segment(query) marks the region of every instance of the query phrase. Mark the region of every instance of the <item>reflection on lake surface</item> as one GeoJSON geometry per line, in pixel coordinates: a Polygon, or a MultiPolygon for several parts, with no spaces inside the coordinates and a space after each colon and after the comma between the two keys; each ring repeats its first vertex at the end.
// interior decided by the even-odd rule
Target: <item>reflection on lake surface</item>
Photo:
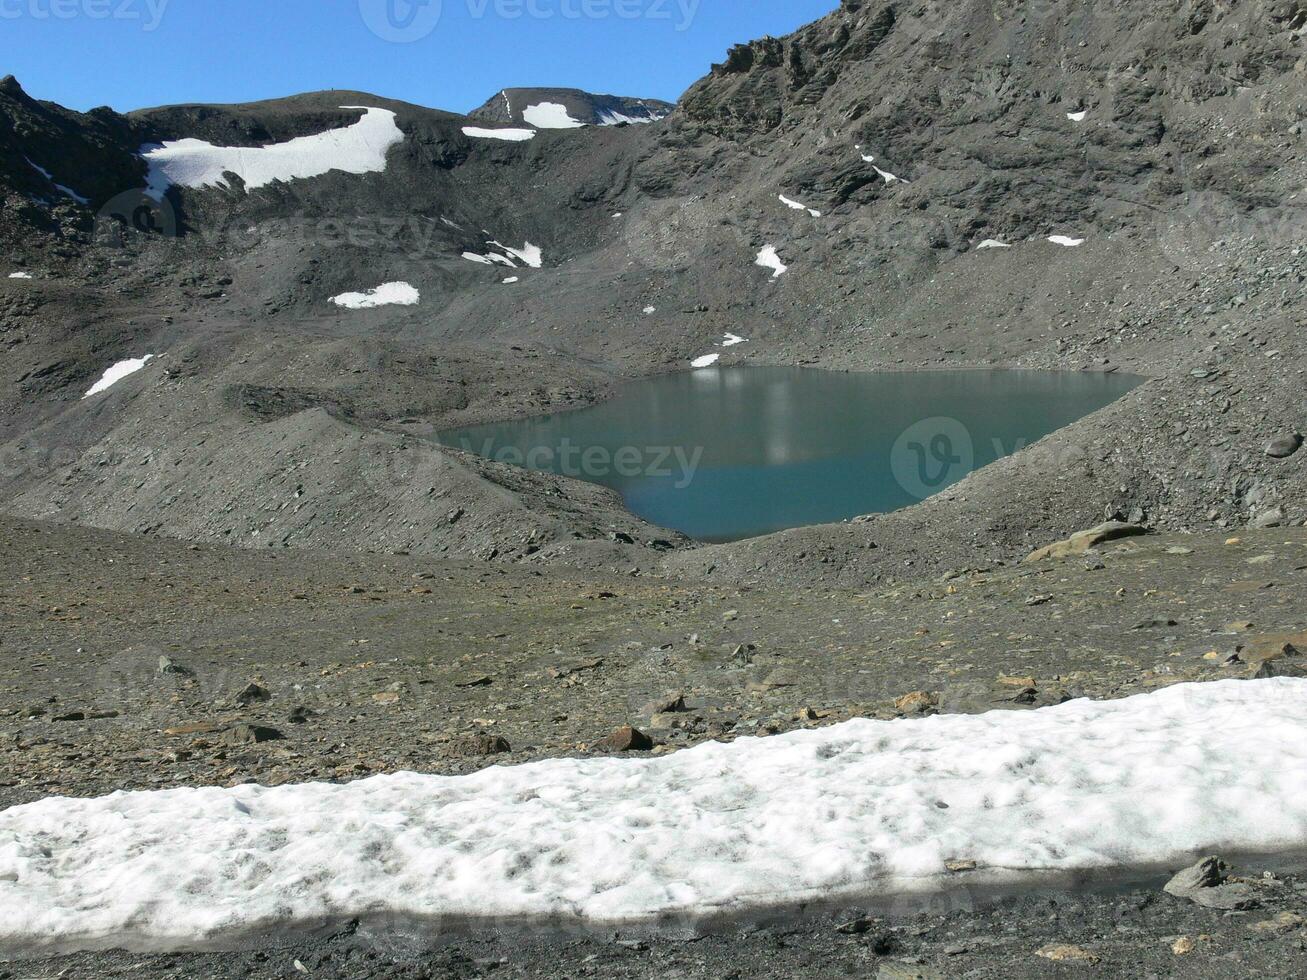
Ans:
{"type": "Polygon", "coordinates": [[[499,460],[602,484],[619,491],[632,513],[705,541],[733,540],[787,528],[900,509],[944,489],[971,472],[1111,403],[1142,382],[1141,378],[1116,374],[1030,371],[955,371],[888,373],[840,373],[804,368],[733,367],[703,369],[633,382],[616,398],[585,410],[446,431],[436,437],[441,443],[499,460]]]}

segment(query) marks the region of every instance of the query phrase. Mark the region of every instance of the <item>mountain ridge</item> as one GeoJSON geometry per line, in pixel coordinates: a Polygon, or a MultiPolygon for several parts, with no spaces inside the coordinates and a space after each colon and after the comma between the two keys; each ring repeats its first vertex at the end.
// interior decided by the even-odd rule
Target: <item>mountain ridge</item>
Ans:
{"type": "MultiPolygon", "coordinates": [[[[1290,295],[1300,280],[1302,71],[1295,50],[1300,4],[1169,1],[1146,11],[1124,2],[968,3],[851,3],[791,35],[737,47],[657,125],[532,130],[518,143],[466,133],[468,118],[352,94],[394,110],[402,136],[381,171],[169,192],[177,235],[134,236],[110,251],[93,241],[95,211],[68,198],[34,203],[41,179],[10,150],[3,174],[12,258],[34,281],[4,282],[6,447],[37,433],[79,461],[46,475],[24,467],[5,484],[18,514],[191,536],[294,541],[308,533],[319,546],[425,548],[514,562],[609,561],[650,572],[871,582],[914,569],[1003,560],[1117,512],[1181,531],[1301,518],[1302,467],[1263,455],[1265,441],[1306,427],[1291,393],[1302,368],[1290,295]],[[852,370],[992,367],[1130,371],[1157,379],[1118,403],[911,510],[708,549],[679,543],[671,555],[625,544],[667,537],[568,481],[539,486],[427,445],[415,434],[437,427],[575,407],[612,394],[625,378],[685,368],[727,331],[750,340],[723,353],[722,364],[798,364],[852,370]],[[326,502],[312,525],[262,510],[250,472],[271,446],[298,439],[324,499],[355,500],[366,475],[330,463],[341,444],[323,419],[258,421],[222,392],[242,385],[272,403],[315,413],[431,473],[432,501],[409,498],[407,486],[368,486],[392,518],[354,530],[326,502]],[[196,475],[160,474],[158,486],[92,462],[150,440],[186,453],[196,475]],[[172,349],[89,412],[77,400],[111,360],[172,349]],[[510,534],[493,515],[506,499],[534,513],[555,493],[589,501],[570,516],[510,534]],[[329,298],[396,280],[412,283],[422,304],[344,313],[329,298]],[[485,256],[497,243],[542,248],[541,268],[506,268],[485,256]],[[145,412],[175,416],[177,433],[150,437],[145,412]],[[210,416],[168,402],[169,385],[182,385],[210,416]],[[191,487],[221,457],[232,479],[191,487]],[[789,270],[777,277],[754,262],[769,247],[789,270]],[[184,517],[167,484],[200,496],[184,517]],[[171,324],[141,318],[141,307],[170,311],[171,324]],[[293,350],[295,367],[269,371],[293,350]],[[341,368],[349,344],[360,363],[341,368]]],[[[143,134],[259,143],[316,134],[358,120],[339,92],[244,106],[149,110],[128,119],[70,114],[0,95],[0,123],[116,157],[123,193],[143,183],[131,141],[143,134]]],[[[55,178],[99,204],[93,193],[60,170],[55,178]]]]}

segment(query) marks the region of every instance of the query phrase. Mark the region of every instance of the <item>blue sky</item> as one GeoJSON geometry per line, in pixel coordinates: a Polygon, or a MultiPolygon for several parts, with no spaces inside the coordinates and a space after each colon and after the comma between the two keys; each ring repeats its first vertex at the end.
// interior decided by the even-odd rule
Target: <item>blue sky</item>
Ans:
{"type": "Polygon", "coordinates": [[[0,0],[0,75],[14,73],[31,95],[83,110],[106,103],[119,111],[177,102],[241,102],[330,88],[353,89],[455,111],[470,111],[503,87],[546,85],[577,87],[600,92],[674,100],[733,44],[768,34],[781,35],[834,9],[839,0],[415,0],[129,0],[0,0]]]}

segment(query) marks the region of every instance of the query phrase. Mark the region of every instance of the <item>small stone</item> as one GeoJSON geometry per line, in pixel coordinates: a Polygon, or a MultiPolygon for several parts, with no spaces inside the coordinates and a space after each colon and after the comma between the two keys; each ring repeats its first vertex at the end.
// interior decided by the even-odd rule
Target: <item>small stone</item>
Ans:
{"type": "Polygon", "coordinates": [[[77,722],[86,720],[86,713],[82,711],[74,711],[54,716],[51,719],[56,722],[77,722]]]}
{"type": "Polygon", "coordinates": [[[250,683],[235,696],[235,703],[243,708],[255,703],[263,703],[271,700],[272,696],[268,690],[256,683],[250,683]]]}
{"type": "Polygon", "coordinates": [[[1141,621],[1132,627],[1133,630],[1143,630],[1164,628],[1178,626],[1177,620],[1165,617],[1153,617],[1141,621]]]}
{"type": "Polygon", "coordinates": [[[646,717],[661,714],[686,712],[686,706],[684,696],[679,694],[658,698],[644,705],[639,712],[641,716],[646,717]]]}
{"type": "Polygon", "coordinates": [[[1303,436],[1295,433],[1272,438],[1266,445],[1264,451],[1267,456],[1278,459],[1287,458],[1296,454],[1303,444],[1303,436]]]}
{"type": "Polygon", "coordinates": [[[158,660],[158,673],[161,675],[184,675],[190,673],[187,669],[166,656],[160,656],[158,660]]]}
{"type": "Polygon", "coordinates": [[[1180,936],[1173,941],[1171,945],[1171,950],[1173,954],[1177,956],[1186,955],[1194,950],[1194,940],[1188,936],[1180,936]]]}
{"type": "Polygon", "coordinates": [[[624,726],[595,744],[595,749],[604,752],[620,752],[643,751],[651,750],[654,746],[652,739],[641,731],[631,726],[624,726]]]}
{"type": "Polygon", "coordinates": [[[1267,529],[1277,527],[1283,523],[1285,516],[1283,510],[1276,507],[1261,512],[1249,522],[1249,527],[1256,529],[1267,529]]]}
{"type": "Polygon", "coordinates": [[[173,737],[200,734],[207,734],[220,731],[225,727],[221,722],[210,721],[206,722],[191,722],[163,729],[164,736],[173,737]]]}
{"type": "Polygon", "coordinates": [[[1037,956],[1056,962],[1077,962],[1089,964],[1099,963],[1100,959],[1097,955],[1081,947],[1067,944],[1049,944],[1036,951],[1037,956]]]}
{"type": "Polygon", "coordinates": [[[372,695],[373,702],[382,706],[397,704],[401,699],[401,694],[396,691],[383,691],[372,695]]]}
{"type": "Polygon", "coordinates": [[[1036,688],[1036,679],[1032,676],[999,676],[998,683],[1003,686],[1012,687],[1021,689],[1036,688]]]}
{"type": "Polygon", "coordinates": [[[448,757],[457,758],[471,758],[489,756],[511,752],[511,744],[501,736],[482,733],[467,736],[453,740],[446,748],[445,753],[448,757]]]}
{"type": "Polygon", "coordinates": [[[454,682],[455,688],[465,689],[485,686],[489,686],[494,682],[492,677],[484,675],[473,675],[454,682]]]}
{"type": "Polygon", "coordinates": [[[778,668],[765,675],[761,679],[748,682],[746,689],[752,692],[764,693],[782,688],[797,686],[798,678],[793,673],[782,668],[778,668]]]}
{"type": "Polygon", "coordinates": [[[270,727],[256,725],[242,724],[227,730],[222,735],[221,742],[226,745],[235,746],[255,744],[284,739],[284,735],[279,731],[270,727]]]}
{"type": "Polygon", "coordinates": [[[1303,915],[1290,911],[1284,911],[1272,918],[1254,923],[1249,926],[1251,930],[1265,934],[1279,934],[1291,931],[1302,926],[1305,921],[1303,915]]]}

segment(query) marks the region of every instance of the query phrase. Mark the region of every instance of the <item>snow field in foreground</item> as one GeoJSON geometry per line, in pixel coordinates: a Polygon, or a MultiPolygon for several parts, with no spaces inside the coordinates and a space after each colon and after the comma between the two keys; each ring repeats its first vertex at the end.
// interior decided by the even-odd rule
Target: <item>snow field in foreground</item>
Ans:
{"type": "Polygon", "coordinates": [[[156,355],[148,354],[140,358],[132,359],[127,359],[117,362],[108,368],[97,382],[82,396],[83,401],[108,389],[121,380],[143,369],[156,355]]]}
{"type": "Polygon", "coordinates": [[[320,176],[334,170],[355,174],[385,171],[389,149],[405,139],[393,111],[359,106],[340,106],[346,110],[364,110],[364,116],[353,125],[262,147],[219,147],[198,139],[185,139],[142,148],[141,154],[148,164],[147,182],[150,193],[158,199],[174,184],[190,188],[226,186],[225,173],[232,172],[241,177],[247,189],[255,189],[279,181],[320,176]]]}
{"type": "Polygon", "coordinates": [[[381,285],[365,293],[349,292],[332,297],[329,301],[338,306],[353,310],[374,308],[389,305],[417,305],[420,300],[420,291],[407,282],[390,282],[381,285]]]}
{"type": "Polygon", "coordinates": [[[1307,679],[1276,678],[1180,685],[1114,702],[1076,701],[1044,709],[891,721],[860,720],[768,738],[706,744],[662,757],[557,759],[454,777],[397,773],[349,783],[164,790],[85,800],[47,799],[0,813],[0,944],[85,943],[127,934],[174,946],[253,927],[276,927],[342,915],[525,917],[555,914],[591,922],[639,921],[666,912],[688,917],[819,897],[834,899],[1035,880],[1039,873],[1182,864],[1199,851],[1286,851],[1307,845],[1307,679]],[[975,861],[976,871],[950,874],[947,864],[975,861]]]}

